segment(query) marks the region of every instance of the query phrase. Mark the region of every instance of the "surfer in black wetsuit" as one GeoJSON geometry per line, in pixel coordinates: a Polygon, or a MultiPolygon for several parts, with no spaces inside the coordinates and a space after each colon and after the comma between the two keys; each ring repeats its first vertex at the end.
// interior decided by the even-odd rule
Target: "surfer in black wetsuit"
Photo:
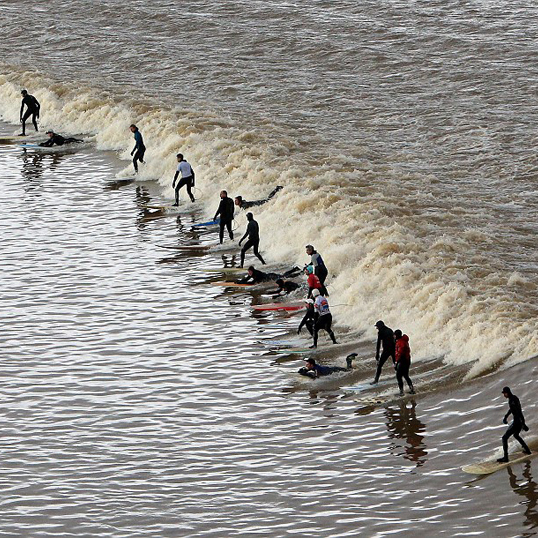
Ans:
{"type": "Polygon", "coordinates": [[[51,147],[55,145],[59,146],[63,146],[65,144],[76,143],[80,143],[84,140],[73,138],[66,138],[58,134],[51,130],[50,130],[45,133],[49,136],[49,140],[45,142],[40,143],[39,146],[44,147],[51,147]]]}
{"type": "Polygon", "coordinates": [[[253,214],[249,212],[247,216],[248,223],[246,232],[239,242],[240,247],[243,240],[248,237],[248,239],[241,251],[241,261],[240,266],[243,267],[245,255],[247,251],[251,248],[253,248],[254,255],[260,260],[263,265],[266,265],[266,263],[260,254],[258,250],[260,238],[259,235],[259,226],[257,222],[253,219],[253,214]]]}
{"type": "Polygon", "coordinates": [[[378,335],[376,351],[376,355],[377,367],[374,381],[370,384],[377,384],[384,364],[390,356],[395,364],[395,343],[394,334],[392,330],[384,324],[384,322],[380,320],[375,325],[378,331],[378,335]],[[381,344],[383,344],[383,350],[380,356],[381,344]]]}
{"type": "Polygon", "coordinates": [[[21,90],[22,100],[20,114],[20,120],[22,124],[22,131],[21,136],[25,136],[25,124],[27,119],[32,115],[32,122],[35,128],[36,132],[38,131],[37,118],[39,118],[40,112],[40,104],[34,96],[28,94],[27,90],[21,90]],[[26,111],[23,116],[24,107],[26,105],[26,111]]]}
{"type": "MultiPolygon", "coordinates": [[[[227,191],[223,190],[220,194],[221,201],[213,219],[215,221],[220,214],[220,229],[219,233],[220,243],[223,244],[224,233],[224,229],[227,228],[231,241],[235,237],[233,236],[232,223],[234,216],[234,203],[232,199],[228,197],[227,191]]],[[[242,263],[240,267],[244,267],[242,263]]]]}
{"type": "Polygon", "coordinates": [[[276,297],[289,294],[301,287],[296,283],[292,281],[281,279],[283,278],[279,278],[274,281],[278,287],[276,290],[272,290],[267,293],[276,297]]]}
{"type": "Polygon", "coordinates": [[[314,307],[314,303],[313,299],[305,299],[306,307],[306,311],[303,318],[300,323],[300,324],[297,330],[297,334],[300,334],[303,326],[305,326],[312,337],[314,334],[314,330],[316,318],[316,312],[314,307]]]}
{"type": "Polygon", "coordinates": [[[299,369],[298,373],[305,376],[315,379],[319,377],[330,375],[337,372],[344,372],[349,371],[349,368],[335,367],[323,366],[316,363],[314,359],[308,357],[305,361],[305,366],[299,369]]]}
{"type": "Polygon", "coordinates": [[[275,196],[277,192],[284,188],[282,186],[278,186],[268,195],[269,196],[265,199],[254,201],[247,201],[243,200],[242,196],[237,196],[235,199],[235,205],[242,209],[247,209],[255,206],[259,206],[265,204],[275,196]]]}
{"type": "Polygon", "coordinates": [[[525,422],[519,398],[512,393],[510,388],[506,386],[502,390],[503,396],[508,399],[509,409],[503,419],[504,424],[508,424],[508,417],[512,415],[513,420],[502,438],[504,456],[496,461],[501,463],[505,463],[509,461],[508,456],[508,440],[513,435],[515,439],[519,442],[522,447],[525,454],[531,454],[530,449],[520,436],[521,430],[528,431],[529,429],[525,422]]]}
{"type": "MultiPolygon", "coordinates": [[[[297,274],[300,269],[295,267],[287,271],[282,275],[272,272],[267,273],[256,269],[254,266],[249,266],[247,270],[247,274],[245,277],[238,281],[238,283],[243,284],[255,284],[263,282],[276,281],[277,285],[279,280],[283,277],[293,276],[297,274]]],[[[291,285],[295,283],[290,282],[291,285]]]]}
{"type": "Polygon", "coordinates": [[[131,156],[135,155],[133,158],[133,162],[134,168],[136,173],[138,173],[138,166],[137,161],[144,163],[144,156],[146,149],[144,144],[142,135],[136,125],[132,124],[130,126],[130,131],[134,134],[135,144],[134,148],[131,152],[131,156]]]}

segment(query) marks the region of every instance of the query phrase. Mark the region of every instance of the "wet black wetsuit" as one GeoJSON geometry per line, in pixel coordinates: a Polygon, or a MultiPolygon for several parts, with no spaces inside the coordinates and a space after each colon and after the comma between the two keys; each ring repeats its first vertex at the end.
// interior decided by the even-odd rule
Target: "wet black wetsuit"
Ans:
{"type": "Polygon", "coordinates": [[[241,202],[239,206],[241,209],[247,209],[255,206],[259,206],[264,204],[266,203],[273,198],[276,194],[278,192],[284,187],[281,186],[277,186],[268,196],[266,199],[254,201],[249,201],[241,200],[241,202]]]}
{"type": "Polygon", "coordinates": [[[281,287],[280,287],[276,290],[268,292],[269,294],[273,294],[275,295],[284,293],[286,295],[291,293],[296,290],[300,287],[297,283],[290,281],[284,281],[281,287]]]}
{"type": "Polygon", "coordinates": [[[376,351],[376,356],[377,366],[374,383],[377,383],[381,374],[382,367],[390,356],[395,363],[395,343],[393,330],[386,326],[379,328],[376,351]],[[381,344],[383,344],[383,350],[380,357],[381,344]]]}
{"type": "Polygon", "coordinates": [[[260,254],[258,249],[260,240],[259,235],[259,226],[257,222],[253,219],[248,222],[247,229],[245,234],[241,240],[242,242],[248,235],[248,239],[242,248],[241,253],[241,268],[243,265],[246,252],[251,248],[253,248],[254,255],[260,260],[263,265],[266,264],[264,260],[260,254]]]}
{"type": "Polygon", "coordinates": [[[228,197],[222,198],[221,199],[219,206],[215,214],[214,219],[215,221],[220,214],[220,228],[219,233],[220,243],[223,244],[224,233],[224,229],[227,228],[229,235],[230,239],[233,240],[232,222],[234,215],[234,203],[232,199],[228,197]]]}
{"type": "Polygon", "coordinates": [[[52,137],[48,138],[50,139],[38,145],[45,147],[51,147],[55,145],[62,146],[65,144],[76,143],[80,143],[84,140],[73,138],[66,138],[58,134],[54,133],[52,137]]]}
{"type": "Polygon", "coordinates": [[[300,374],[308,377],[315,378],[326,376],[338,372],[344,372],[349,370],[347,368],[337,367],[321,366],[323,365],[316,364],[313,369],[307,369],[306,367],[302,367],[298,372],[300,374]]]}
{"type": "Polygon", "coordinates": [[[242,279],[238,281],[238,283],[245,284],[257,284],[257,283],[273,281],[279,278],[279,275],[275,273],[267,273],[254,269],[252,272],[252,276],[247,275],[242,279]]]}
{"type": "Polygon", "coordinates": [[[528,428],[526,425],[519,398],[516,396],[510,393],[508,400],[509,410],[503,419],[503,423],[507,423],[508,416],[512,415],[513,421],[510,425],[502,438],[504,457],[500,459],[508,461],[508,440],[513,435],[515,439],[519,442],[523,449],[527,454],[531,453],[530,449],[519,435],[522,429],[528,432],[528,428]]]}
{"type": "Polygon", "coordinates": [[[38,131],[37,119],[40,114],[40,104],[35,97],[27,93],[22,100],[20,112],[20,118],[22,122],[22,134],[25,135],[25,124],[27,119],[32,115],[32,122],[34,126],[36,131],[38,131]],[[23,109],[26,104],[27,109],[23,116],[23,109]]]}
{"type": "Polygon", "coordinates": [[[146,148],[144,144],[142,135],[138,129],[134,133],[135,142],[135,146],[130,154],[133,155],[134,153],[133,162],[135,172],[138,172],[138,166],[137,161],[143,163],[144,153],[145,155],[146,148]]]}
{"type": "Polygon", "coordinates": [[[316,313],[313,304],[309,304],[307,307],[306,313],[301,321],[297,331],[298,334],[300,334],[302,327],[305,326],[312,337],[314,334],[314,330],[316,318],[316,313]]]}

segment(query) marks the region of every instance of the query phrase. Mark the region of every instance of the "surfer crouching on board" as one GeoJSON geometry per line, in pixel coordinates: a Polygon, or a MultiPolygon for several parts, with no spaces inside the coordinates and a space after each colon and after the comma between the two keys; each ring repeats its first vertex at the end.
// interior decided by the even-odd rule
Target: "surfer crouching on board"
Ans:
{"type": "Polygon", "coordinates": [[[503,423],[508,424],[507,419],[512,414],[513,420],[502,438],[504,456],[496,461],[500,463],[505,463],[509,461],[508,456],[508,440],[513,435],[515,439],[519,442],[522,447],[525,454],[531,454],[531,451],[527,445],[519,435],[522,429],[527,432],[529,429],[525,422],[519,398],[512,393],[509,387],[505,386],[502,390],[503,396],[508,399],[509,409],[503,419],[503,423]]]}
{"type": "Polygon", "coordinates": [[[51,130],[50,130],[45,133],[50,137],[47,141],[40,143],[39,146],[44,147],[51,147],[55,145],[59,146],[63,146],[64,144],[79,143],[83,142],[83,140],[70,137],[71,138],[66,138],[58,134],[51,130]]]}

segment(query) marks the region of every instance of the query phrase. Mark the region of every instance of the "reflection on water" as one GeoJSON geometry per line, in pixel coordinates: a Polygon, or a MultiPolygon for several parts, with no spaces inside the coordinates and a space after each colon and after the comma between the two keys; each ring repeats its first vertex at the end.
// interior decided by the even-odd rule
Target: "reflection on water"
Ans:
{"type": "Polygon", "coordinates": [[[421,434],[425,432],[426,428],[425,424],[416,416],[416,401],[412,399],[408,402],[400,401],[397,407],[387,407],[384,413],[386,418],[386,424],[390,439],[396,440],[391,446],[391,453],[399,454],[402,447],[398,440],[406,441],[403,447],[405,451],[404,458],[415,463],[418,468],[426,462],[427,451],[425,449],[424,438],[421,434]]]}
{"type": "MultiPolygon", "coordinates": [[[[513,471],[512,467],[507,467],[510,485],[516,494],[525,498],[519,503],[525,505],[525,517],[524,526],[533,529],[538,528],[538,513],[536,509],[538,498],[537,483],[533,480],[531,472],[531,462],[527,461],[524,465],[522,476],[525,480],[525,483],[519,484],[517,475],[513,471]]],[[[532,536],[536,533],[523,533],[522,536],[532,536]]]]}

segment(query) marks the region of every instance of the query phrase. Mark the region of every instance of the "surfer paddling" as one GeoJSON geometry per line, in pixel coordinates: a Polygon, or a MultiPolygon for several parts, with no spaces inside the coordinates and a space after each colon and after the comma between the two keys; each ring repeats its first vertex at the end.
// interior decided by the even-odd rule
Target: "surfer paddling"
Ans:
{"type": "Polygon", "coordinates": [[[135,173],[138,173],[138,166],[137,162],[145,163],[143,159],[146,149],[144,144],[142,135],[138,128],[135,124],[131,124],[130,127],[131,132],[134,134],[135,144],[134,148],[131,152],[131,156],[135,155],[133,156],[133,162],[135,173]]]}
{"type": "Polygon", "coordinates": [[[21,90],[22,100],[20,114],[20,121],[22,124],[22,132],[20,136],[26,136],[25,130],[26,128],[26,120],[31,116],[34,127],[36,132],[38,131],[37,119],[40,115],[40,104],[34,96],[28,94],[27,90],[21,90]],[[23,116],[24,107],[26,106],[26,111],[23,116]]]}
{"type": "Polygon", "coordinates": [[[59,134],[58,134],[51,130],[50,130],[45,133],[50,137],[47,141],[40,143],[39,146],[44,147],[53,147],[54,145],[61,146],[66,144],[77,143],[82,143],[83,140],[70,137],[66,138],[59,134]]]}
{"type": "Polygon", "coordinates": [[[313,358],[305,358],[305,366],[299,369],[298,373],[305,376],[315,379],[321,377],[333,374],[339,372],[348,372],[351,368],[350,363],[346,358],[348,366],[349,367],[345,368],[332,366],[324,366],[316,363],[313,358]]]}
{"type": "Polygon", "coordinates": [[[184,158],[183,154],[178,153],[176,157],[177,157],[178,166],[173,179],[172,188],[175,188],[175,202],[173,206],[179,206],[179,192],[182,187],[185,186],[192,203],[196,201],[191,189],[194,187],[195,181],[195,173],[190,164],[184,158]],[[181,180],[175,185],[179,175],[181,173],[181,180]]]}
{"type": "Polygon", "coordinates": [[[506,463],[509,461],[508,456],[508,440],[512,435],[519,442],[522,447],[525,454],[531,454],[531,451],[527,445],[519,435],[522,429],[527,432],[529,429],[525,422],[519,398],[512,393],[510,388],[506,386],[502,390],[503,396],[508,399],[509,409],[503,419],[504,424],[508,424],[508,417],[512,415],[513,420],[503,436],[502,437],[502,441],[504,456],[496,461],[500,463],[506,463]]]}

